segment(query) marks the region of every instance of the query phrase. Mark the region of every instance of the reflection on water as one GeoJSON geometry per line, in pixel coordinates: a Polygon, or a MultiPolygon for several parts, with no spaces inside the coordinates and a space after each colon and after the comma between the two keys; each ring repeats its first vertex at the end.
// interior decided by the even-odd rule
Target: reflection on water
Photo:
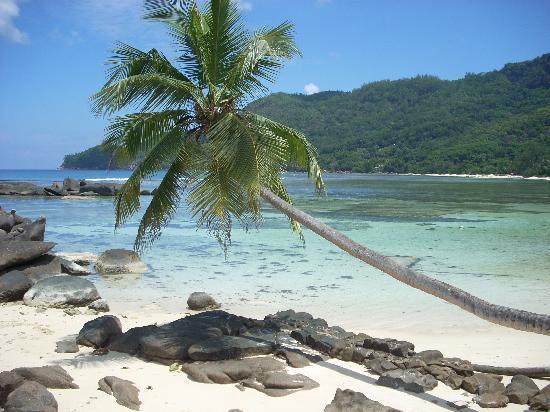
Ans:
{"type": "MultiPolygon", "coordinates": [[[[395,257],[403,263],[497,303],[540,312],[550,313],[550,182],[401,176],[330,175],[326,177],[328,191],[325,197],[315,196],[304,175],[292,174],[284,178],[298,206],[372,249],[395,257]]],[[[287,218],[266,207],[264,225],[258,230],[235,230],[231,249],[227,261],[216,242],[202,230],[198,231],[185,210],[181,210],[155,246],[143,256],[151,271],[139,276],[93,277],[101,291],[115,308],[118,303],[127,307],[154,303],[173,310],[184,310],[189,292],[203,290],[213,293],[228,308],[264,313],[290,307],[314,312],[332,322],[368,330],[369,325],[390,325],[396,318],[411,323],[428,322],[432,325],[478,324],[475,318],[431,297],[401,284],[345,254],[311,232],[306,232],[306,248],[289,229],[287,218]]],[[[76,201],[51,198],[0,198],[0,205],[30,216],[47,215],[47,238],[58,243],[57,250],[101,252],[108,248],[120,247],[131,248],[136,230],[137,218],[115,234],[112,199],[84,199],[76,201]]],[[[101,172],[86,172],[87,177],[102,178],[101,172]]],[[[129,172],[120,172],[116,177],[123,177],[129,172]]],[[[149,185],[156,186],[159,180],[153,180],[149,185]]],[[[142,198],[143,204],[147,205],[149,198],[142,198]]]]}

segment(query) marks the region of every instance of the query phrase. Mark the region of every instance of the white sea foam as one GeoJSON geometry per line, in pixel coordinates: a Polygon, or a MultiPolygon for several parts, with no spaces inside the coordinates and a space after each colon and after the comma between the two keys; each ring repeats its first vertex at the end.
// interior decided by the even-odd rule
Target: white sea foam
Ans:
{"type": "Polygon", "coordinates": [[[510,175],[480,174],[439,174],[431,173],[425,174],[413,173],[403,174],[403,175],[412,176],[420,176],[443,177],[459,177],[466,178],[489,179],[514,179],[537,180],[543,180],[550,181],[550,177],[540,177],[534,176],[530,177],[526,177],[519,175],[510,175]]]}
{"type": "Polygon", "coordinates": [[[128,180],[128,178],[87,178],[84,180],[94,182],[101,182],[106,181],[108,182],[113,181],[120,182],[124,182],[128,180]]]}

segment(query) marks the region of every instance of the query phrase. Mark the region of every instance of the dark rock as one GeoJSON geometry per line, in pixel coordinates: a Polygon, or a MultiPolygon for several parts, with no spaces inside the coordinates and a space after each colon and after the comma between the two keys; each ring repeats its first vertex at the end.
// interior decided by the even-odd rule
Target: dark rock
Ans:
{"type": "Polygon", "coordinates": [[[214,337],[192,345],[188,348],[188,355],[191,359],[203,361],[212,360],[221,360],[232,359],[260,355],[265,355],[273,352],[274,346],[269,342],[261,341],[257,341],[238,336],[221,336],[214,337]]]}
{"type": "Polygon", "coordinates": [[[142,190],[141,192],[140,190],[140,195],[145,196],[149,196],[151,195],[151,191],[147,190],[142,190]]]}
{"type": "Polygon", "coordinates": [[[282,349],[276,352],[275,355],[283,359],[285,359],[288,365],[295,368],[302,368],[310,365],[310,362],[307,356],[301,352],[296,350],[282,349]]]}
{"type": "Polygon", "coordinates": [[[432,364],[430,363],[436,362],[442,359],[443,355],[440,351],[436,350],[427,350],[416,353],[415,356],[416,357],[422,360],[427,364],[432,364]]]}
{"type": "Polygon", "coordinates": [[[45,230],[46,222],[46,218],[42,216],[33,222],[29,221],[21,223],[13,227],[9,235],[10,239],[14,241],[44,241],[45,230]]]}
{"type": "Polygon", "coordinates": [[[73,179],[69,177],[68,177],[63,180],[63,189],[68,192],[79,192],[80,188],[80,182],[75,179],[73,179]]]}
{"type": "Polygon", "coordinates": [[[0,372],[0,408],[3,407],[9,394],[14,390],[21,384],[24,382],[24,378],[16,373],[9,371],[0,372]]]}
{"type": "Polygon", "coordinates": [[[90,270],[86,267],[80,265],[76,263],[63,258],[57,257],[58,260],[59,258],[62,273],[78,276],[83,276],[91,274],[90,270]]]}
{"type": "Polygon", "coordinates": [[[88,308],[100,312],[109,312],[110,310],[109,306],[106,300],[102,299],[99,299],[95,301],[88,305],[88,308]]]}
{"type": "Polygon", "coordinates": [[[454,370],[458,374],[462,376],[472,376],[474,373],[472,365],[469,361],[458,358],[444,358],[434,361],[426,362],[430,365],[436,365],[448,367],[454,370]]]}
{"type": "Polygon", "coordinates": [[[14,269],[18,270],[26,274],[33,283],[35,283],[41,279],[55,275],[61,274],[62,272],[61,260],[54,255],[46,254],[22,265],[15,266],[14,269]]]}
{"type": "Polygon", "coordinates": [[[510,384],[506,388],[504,393],[508,398],[510,403],[521,404],[527,404],[531,398],[535,396],[539,393],[539,389],[535,382],[530,378],[526,376],[522,375],[515,375],[512,379],[510,384]]]}
{"type": "Polygon", "coordinates": [[[28,241],[17,241],[19,242],[2,241],[0,244],[0,270],[25,263],[37,258],[45,254],[55,246],[55,243],[50,242],[28,241]]]}
{"type": "Polygon", "coordinates": [[[147,267],[136,252],[124,249],[111,249],[102,253],[98,258],[95,266],[98,271],[102,273],[142,273],[147,271],[147,267]]]}
{"type": "Polygon", "coordinates": [[[62,308],[73,306],[86,306],[92,302],[100,298],[96,288],[91,282],[83,278],[65,275],[61,275],[40,280],[30,289],[26,292],[23,299],[25,304],[30,306],[62,308]]]}
{"type": "Polygon", "coordinates": [[[384,339],[368,337],[364,340],[363,347],[370,349],[378,350],[390,353],[394,355],[404,357],[414,353],[414,346],[412,343],[404,341],[400,341],[393,339],[384,339]]]}
{"type": "Polygon", "coordinates": [[[25,182],[0,182],[0,195],[43,195],[44,193],[43,188],[31,183],[25,182]]]}
{"type": "Polygon", "coordinates": [[[79,191],[80,193],[87,192],[92,192],[100,196],[114,196],[120,189],[123,186],[119,184],[95,184],[87,183],[86,185],[80,186],[79,191]]]}
{"type": "Polygon", "coordinates": [[[58,353],[75,353],[79,352],[79,348],[76,342],[77,335],[73,335],[57,342],[55,352],[58,353]]]}
{"type": "Polygon", "coordinates": [[[288,310],[284,311],[280,311],[273,315],[269,315],[265,317],[265,320],[287,328],[296,328],[309,327],[315,329],[321,329],[328,328],[328,324],[324,319],[316,318],[316,319],[310,314],[306,312],[296,312],[293,310],[288,310]]]}
{"type": "Polygon", "coordinates": [[[280,371],[284,369],[284,363],[278,361],[270,357],[257,357],[253,358],[247,358],[239,360],[233,360],[186,363],[182,365],[182,371],[186,373],[190,379],[197,382],[206,383],[229,384],[252,378],[255,376],[275,371],[280,371]]]}
{"type": "Polygon", "coordinates": [[[474,401],[483,408],[502,408],[507,406],[508,402],[508,397],[500,393],[484,393],[474,398],[474,401]]]}
{"type": "Polygon", "coordinates": [[[477,373],[473,375],[465,378],[462,383],[462,388],[468,392],[473,394],[496,393],[503,393],[505,389],[504,385],[497,379],[492,375],[484,373],[477,373]]]}
{"type": "Polygon", "coordinates": [[[419,368],[423,368],[427,366],[426,362],[422,360],[422,359],[415,356],[416,357],[406,358],[403,362],[404,366],[408,369],[419,368]]]}
{"type": "Polygon", "coordinates": [[[58,405],[53,395],[40,383],[32,381],[26,381],[21,384],[14,390],[10,393],[4,406],[4,412],[58,412],[58,405]]]}
{"type": "Polygon", "coordinates": [[[337,358],[344,361],[352,361],[354,352],[355,350],[355,346],[346,346],[348,347],[344,347],[337,355],[337,358]]]}
{"type": "Polygon", "coordinates": [[[0,302],[5,302],[12,301],[21,300],[26,292],[32,287],[32,283],[27,276],[23,273],[19,271],[14,270],[0,276],[0,302]]]}
{"type": "Polygon", "coordinates": [[[210,338],[219,337],[223,335],[237,335],[247,325],[248,319],[236,316],[223,311],[207,311],[183,318],[162,326],[155,327],[135,328],[130,330],[114,341],[109,347],[112,350],[135,354],[149,359],[161,361],[172,361],[189,359],[188,350],[193,344],[202,342],[210,338]]]}
{"type": "Polygon", "coordinates": [[[112,341],[122,334],[121,324],[119,319],[117,317],[110,315],[105,315],[85,323],[80,331],[76,340],[76,344],[97,348],[101,348],[105,347],[112,341]]]}
{"type": "Polygon", "coordinates": [[[530,409],[535,410],[539,410],[546,411],[550,410],[550,384],[542,389],[539,394],[531,398],[529,402],[530,409]]]}
{"type": "Polygon", "coordinates": [[[399,369],[386,372],[378,379],[377,384],[384,386],[390,387],[395,389],[402,388],[408,391],[419,393],[428,391],[434,389],[437,385],[437,380],[432,376],[428,374],[424,375],[417,370],[414,369],[410,370],[404,370],[399,369]]]}
{"type": "Polygon", "coordinates": [[[275,372],[266,373],[256,376],[256,379],[250,379],[242,381],[243,386],[255,389],[269,396],[276,397],[285,396],[300,390],[307,390],[319,387],[318,383],[306,376],[301,374],[291,375],[283,371],[273,371],[275,372]]]}
{"type": "Polygon", "coordinates": [[[132,382],[113,376],[107,376],[98,381],[99,390],[115,397],[117,403],[133,410],[139,410],[141,403],[139,399],[139,389],[136,388],[132,382]]]}
{"type": "Polygon", "coordinates": [[[213,309],[221,307],[211,296],[204,292],[193,292],[189,297],[187,301],[188,308],[192,310],[196,310],[213,309]]]}
{"type": "Polygon", "coordinates": [[[358,363],[363,363],[363,362],[372,352],[372,350],[363,348],[364,347],[355,347],[353,351],[352,357],[352,361],[358,363]]]}
{"type": "Polygon", "coordinates": [[[324,412],[399,412],[399,410],[389,407],[383,405],[378,402],[369,399],[364,394],[347,389],[345,390],[337,389],[333,401],[324,408],[324,412]]]}
{"type": "Polygon", "coordinates": [[[377,359],[368,360],[364,361],[364,364],[368,369],[376,374],[381,375],[385,372],[398,369],[398,367],[393,363],[383,358],[375,358],[377,359]]]}
{"type": "Polygon", "coordinates": [[[16,223],[15,218],[12,214],[6,212],[0,209],[0,229],[8,233],[12,230],[16,223]]]}
{"type": "Polygon", "coordinates": [[[73,382],[73,378],[61,367],[57,365],[53,366],[36,367],[27,367],[17,368],[11,371],[17,374],[28,380],[40,383],[40,384],[52,389],[79,389],[78,385],[73,382]]]}

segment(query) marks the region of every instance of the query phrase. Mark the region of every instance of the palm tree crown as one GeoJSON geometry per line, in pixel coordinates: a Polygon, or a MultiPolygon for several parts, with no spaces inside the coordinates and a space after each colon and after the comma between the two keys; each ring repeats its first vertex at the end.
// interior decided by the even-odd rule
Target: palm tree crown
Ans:
{"type": "MultiPolygon", "coordinates": [[[[165,24],[174,40],[178,57],[174,65],[161,53],[155,49],[145,52],[123,43],[117,44],[109,61],[108,80],[101,90],[92,97],[93,111],[108,117],[121,110],[138,112],[113,117],[107,129],[104,144],[120,157],[140,162],[115,198],[116,226],[121,225],[140,209],[140,188],[143,180],[164,169],[166,173],[141,219],[135,243],[137,250],[150,245],[173,216],[184,197],[199,226],[205,226],[226,249],[230,241],[232,222],[237,221],[245,227],[261,223],[260,188],[265,187],[289,203],[290,198],[281,179],[281,173],[289,168],[305,168],[318,191],[325,188],[315,149],[303,134],[286,126],[246,110],[246,104],[267,91],[266,84],[273,81],[285,62],[300,54],[293,37],[293,24],[285,22],[274,28],[262,28],[251,34],[244,27],[240,10],[232,0],[210,0],[202,9],[192,0],[145,0],[145,18],[165,24]]],[[[292,229],[302,235],[299,223],[291,219],[292,229]]]]}

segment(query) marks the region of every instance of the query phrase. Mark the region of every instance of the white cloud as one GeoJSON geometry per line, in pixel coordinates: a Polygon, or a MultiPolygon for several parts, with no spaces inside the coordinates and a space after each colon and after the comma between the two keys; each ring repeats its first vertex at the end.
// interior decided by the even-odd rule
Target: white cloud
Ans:
{"type": "Polygon", "coordinates": [[[320,90],[319,86],[313,83],[309,83],[304,86],[304,92],[308,95],[310,95],[318,93],[320,90]]]}
{"type": "Polygon", "coordinates": [[[13,21],[19,14],[19,8],[17,2],[19,0],[0,0],[0,37],[4,37],[16,43],[27,43],[29,40],[28,35],[19,29],[14,25],[13,21]]]}
{"type": "Polygon", "coordinates": [[[252,8],[252,3],[248,1],[244,0],[236,0],[237,6],[240,10],[245,11],[250,11],[252,8]]]}

